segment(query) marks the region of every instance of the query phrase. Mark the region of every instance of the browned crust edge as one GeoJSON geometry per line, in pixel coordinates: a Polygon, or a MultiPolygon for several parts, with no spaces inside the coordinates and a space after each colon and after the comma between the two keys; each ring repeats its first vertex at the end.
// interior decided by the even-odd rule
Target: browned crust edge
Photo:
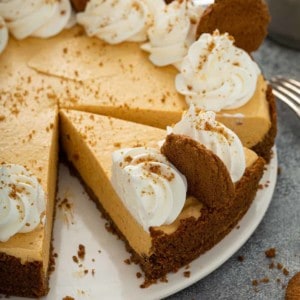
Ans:
{"type": "Polygon", "coordinates": [[[269,163],[272,156],[272,152],[271,150],[275,142],[275,140],[277,132],[277,114],[276,103],[275,98],[273,94],[271,85],[268,85],[266,93],[266,98],[268,102],[269,106],[269,110],[270,116],[271,126],[267,134],[264,136],[263,140],[251,148],[252,150],[265,159],[267,163],[269,163]]]}
{"type": "Polygon", "coordinates": [[[31,297],[35,298],[43,296],[47,294],[48,290],[48,276],[43,273],[43,267],[42,262],[37,261],[29,262],[22,264],[19,258],[5,254],[0,252],[0,294],[21,296],[24,297],[31,297]]]}
{"type": "Polygon", "coordinates": [[[258,188],[258,184],[263,173],[265,162],[262,158],[259,158],[250,168],[246,169],[245,173],[241,180],[236,184],[235,200],[232,205],[224,209],[211,209],[204,207],[201,211],[201,215],[199,219],[191,217],[182,221],[175,233],[168,235],[160,231],[156,231],[151,228],[152,244],[153,254],[148,257],[139,255],[131,247],[124,236],[114,223],[99,201],[97,197],[89,186],[83,180],[78,172],[70,161],[65,160],[68,164],[72,173],[80,180],[91,199],[95,202],[103,217],[107,219],[110,224],[110,231],[115,234],[125,242],[127,251],[131,253],[133,261],[138,264],[144,272],[146,280],[153,282],[157,279],[162,278],[169,272],[175,272],[181,267],[189,263],[200,255],[210,249],[225,237],[229,233],[248,210],[256,194],[258,188]]]}
{"type": "Polygon", "coordinates": [[[182,221],[178,229],[172,235],[167,235],[160,232],[150,231],[153,238],[153,254],[147,259],[143,261],[142,268],[150,279],[160,277],[168,272],[175,271],[182,266],[190,262],[211,248],[224,238],[233,228],[248,210],[256,194],[259,181],[263,173],[265,162],[261,157],[253,165],[247,169],[242,179],[236,184],[235,191],[235,198],[231,205],[223,208],[213,209],[205,208],[201,210],[201,215],[199,219],[191,218],[182,221]]]}

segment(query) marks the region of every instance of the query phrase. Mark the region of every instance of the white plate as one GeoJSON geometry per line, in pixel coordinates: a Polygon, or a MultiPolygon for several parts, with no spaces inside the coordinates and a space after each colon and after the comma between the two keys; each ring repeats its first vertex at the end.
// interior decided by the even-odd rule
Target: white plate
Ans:
{"type": "MultiPolygon", "coordinates": [[[[50,279],[50,291],[45,300],[61,299],[66,296],[71,296],[77,299],[143,299],[156,299],[168,296],[196,282],[212,272],[234,254],[248,239],[261,221],[271,201],[277,177],[277,162],[276,149],[274,149],[274,155],[261,181],[266,187],[259,191],[252,205],[237,227],[212,249],[191,263],[189,268],[190,274],[189,278],[182,276],[186,269],[182,268],[175,274],[168,274],[168,283],[159,283],[142,290],[139,286],[144,280],[136,278],[136,273],[140,271],[138,266],[125,264],[124,260],[129,258],[123,243],[105,229],[105,220],[100,217],[100,213],[84,191],[78,180],[70,175],[67,166],[60,165],[59,189],[58,194],[59,204],[65,197],[71,205],[73,209],[57,208],[54,230],[54,249],[57,254],[55,270],[50,279]],[[85,245],[86,252],[85,259],[77,264],[73,261],[72,256],[77,254],[79,244],[85,245]],[[89,270],[86,275],[83,270],[89,270]],[[92,276],[92,269],[96,270],[92,276]]],[[[13,300],[24,300],[24,298],[9,297],[13,300]]]]}

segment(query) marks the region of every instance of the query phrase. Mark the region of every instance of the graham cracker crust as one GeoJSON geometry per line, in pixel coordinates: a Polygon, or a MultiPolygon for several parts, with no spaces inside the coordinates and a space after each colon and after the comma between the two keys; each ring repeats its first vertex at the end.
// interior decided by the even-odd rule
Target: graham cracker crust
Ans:
{"type": "Polygon", "coordinates": [[[259,182],[263,173],[265,162],[262,158],[259,158],[250,168],[246,169],[245,173],[241,180],[235,186],[235,198],[231,205],[223,209],[212,209],[205,206],[201,209],[201,216],[197,219],[192,217],[182,220],[177,230],[173,233],[168,235],[161,231],[150,228],[150,232],[152,239],[152,247],[150,256],[140,256],[129,244],[126,238],[115,224],[103,207],[91,188],[85,183],[71,161],[67,162],[70,168],[72,174],[79,178],[89,196],[96,204],[103,216],[109,223],[110,231],[124,241],[127,251],[131,254],[131,258],[135,263],[139,264],[144,273],[146,281],[154,282],[158,279],[164,278],[167,273],[171,272],[175,272],[181,267],[186,265],[210,249],[220,241],[233,229],[249,208],[256,194],[259,182]]]}
{"type": "Polygon", "coordinates": [[[252,150],[265,159],[267,163],[269,163],[272,156],[272,152],[271,150],[275,142],[275,140],[277,132],[277,116],[276,103],[275,98],[273,94],[271,85],[268,85],[266,93],[266,98],[268,102],[269,106],[269,110],[270,116],[271,126],[268,132],[264,137],[263,140],[251,148],[252,150]]]}
{"type": "Polygon", "coordinates": [[[20,259],[0,252],[0,294],[21,296],[24,297],[31,297],[35,298],[43,296],[47,294],[48,290],[48,278],[47,274],[44,274],[42,262],[36,261],[32,262],[28,262],[24,264],[21,263],[20,259]]]}

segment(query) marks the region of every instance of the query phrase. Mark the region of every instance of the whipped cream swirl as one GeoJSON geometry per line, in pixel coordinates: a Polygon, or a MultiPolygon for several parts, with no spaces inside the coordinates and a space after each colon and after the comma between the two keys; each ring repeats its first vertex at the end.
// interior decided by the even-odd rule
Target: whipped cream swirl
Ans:
{"type": "Polygon", "coordinates": [[[169,127],[167,128],[168,134],[172,133],[186,135],[202,144],[208,149],[218,156],[223,162],[227,168],[233,182],[237,182],[242,177],[246,167],[245,155],[241,141],[235,133],[223,125],[215,120],[215,113],[211,111],[206,112],[198,109],[191,105],[188,111],[183,116],[183,117],[173,128],[169,127]]]}
{"type": "Polygon", "coordinates": [[[23,39],[29,36],[44,38],[47,38],[55,35],[61,31],[68,24],[71,14],[71,6],[69,0],[9,0],[11,1],[4,0],[0,0],[0,15],[6,20],[9,30],[14,37],[18,39],[23,39]]]}
{"type": "Polygon", "coordinates": [[[138,42],[145,41],[147,37],[146,35],[147,29],[151,20],[151,14],[147,4],[147,0],[90,0],[87,4],[84,12],[77,14],[77,22],[84,27],[88,36],[95,36],[111,44],[115,44],[127,41],[134,41],[138,42]]]}
{"type": "Polygon", "coordinates": [[[36,178],[31,174],[21,165],[5,164],[0,167],[0,242],[4,242],[17,233],[24,233],[32,231],[40,224],[44,222],[45,202],[45,197],[43,189],[36,178]]]}
{"type": "Polygon", "coordinates": [[[150,53],[149,59],[154,65],[161,66],[165,66],[171,64],[178,66],[186,54],[190,45],[194,42],[197,25],[203,10],[200,6],[195,6],[193,2],[189,0],[184,0],[182,1],[176,0],[167,5],[162,0],[157,6],[154,11],[154,20],[148,31],[148,35],[149,41],[141,46],[142,49],[150,53]]]}
{"type": "Polygon", "coordinates": [[[148,232],[150,226],[158,226],[172,223],[177,217],[183,208],[186,198],[187,185],[185,177],[160,153],[156,149],[140,147],[138,148],[126,148],[114,152],[112,156],[113,161],[112,172],[112,183],[117,193],[124,204],[137,221],[148,232]]]}
{"type": "Polygon", "coordinates": [[[188,104],[192,103],[203,109],[208,110],[219,111],[222,109],[234,109],[242,106],[250,100],[256,89],[257,80],[260,73],[258,66],[244,50],[238,48],[233,45],[234,39],[227,34],[221,34],[216,30],[213,34],[202,34],[197,41],[192,44],[187,55],[182,62],[181,73],[177,75],[175,83],[177,91],[186,96],[186,100],[188,104]]]}
{"type": "Polygon", "coordinates": [[[0,15],[0,54],[2,53],[6,46],[8,41],[8,30],[5,22],[3,18],[0,15]]]}

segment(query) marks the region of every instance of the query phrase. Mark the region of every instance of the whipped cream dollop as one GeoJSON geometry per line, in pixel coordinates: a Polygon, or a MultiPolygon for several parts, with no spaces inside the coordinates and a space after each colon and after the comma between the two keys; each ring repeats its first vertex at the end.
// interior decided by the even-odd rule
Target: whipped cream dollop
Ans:
{"type": "Polygon", "coordinates": [[[139,148],[126,148],[114,152],[112,156],[113,161],[111,181],[117,193],[124,204],[137,221],[148,232],[150,226],[158,226],[172,223],[177,217],[183,208],[186,198],[187,185],[185,177],[166,159],[166,157],[156,150],[151,148],[137,147],[139,148]]]}
{"type": "Polygon", "coordinates": [[[246,167],[245,155],[241,141],[235,133],[221,123],[215,120],[216,114],[212,111],[205,111],[198,109],[193,105],[191,105],[188,111],[183,116],[181,120],[173,128],[169,127],[167,129],[168,134],[172,133],[177,134],[186,135],[200,143],[219,157],[223,162],[227,168],[233,182],[237,182],[242,177],[246,167]]]}
{"type": "Polygon", "coordinates": [[[222,109],[234,109],[242,106],[250,100],[256,89],[257,81],[260,70],[257,65],[251,58],[247,52],[233,45],[234,41],[232,37],[227,34],[220,34],[217,30],[212,34],[202,34],[197,41],[192,44],[189,49],[187,55],[183,60],[181,67],[181,72],[176,77],[175,83],[177,91],[185,96],[188,104],[192,103],[201,108],[207,110],[219,111],[222,109]]]}
{"type": "Polygon", "coordinates": [[[18,233],[24,233],[32,231],[40,224],[44,222],[45,202],[45,197],[43,189],[36,178],[21,165],[9,164],[5,164],[0,166],[0,242],[5,242],[11,237],[18,233]]]}
{"type": "Polygon", "coordinates": [[[115,44],[127,41],[134,41],[138,42],[145,41],[147,37],[146,33],[152,17],[147,4],[147,0],[90,0],[87,5],[84,12],[77,14],[77,22],[84,27],[88,36],[95,36],[111,44],[115,44]]]}
{"type": "Polygon", "coordinates": [[[69,0],[9,0],[11,1],[4,0],[0,0],[0,15],[5,19],[10,32],[16,39],[23,39],[29,36],[44,38],[47,38],[55,35],[65,28],[69,21],[71,14],[71,5],[69,0]]]}
{"type": "Polygon", "coordinates": [[[4,19],[0,16],[0,54],[2,53],[6,46],[8,41],[8,30],[4,19]]]}
{"type": "Polygon", "coordinates": [[[171,64],[178,66],[187,53],[189,46],[195,41],[196,28],[203,10],[200,6],[195,6],[193,2],[189,0],[185,0],[181,1],[177,0],[173,1],[169,4],[165,4],[164,0],[161,0],[154,9],[153,22],[148,31],[148,37],[149,41],[141,46],[142,49],[150,53],[149,59],[154,65],[161,66],[165,66],[171,64]]]}

